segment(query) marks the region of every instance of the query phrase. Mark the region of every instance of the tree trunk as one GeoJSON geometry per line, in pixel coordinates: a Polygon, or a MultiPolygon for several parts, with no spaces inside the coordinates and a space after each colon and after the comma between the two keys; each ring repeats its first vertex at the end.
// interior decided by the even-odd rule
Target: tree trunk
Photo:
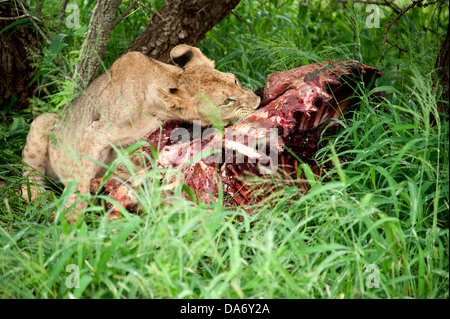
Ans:
{"type": "Polygon", "coordinates": [[[449,49],[449,25],[447,29],[447,34],[441,46],[441,48],[436,61],[435,67],[437,71],[439,84],[443,86],[442,99],[448,103],[438,103],[438,111],[448,113],[449,109],[449,49]]]}
{"type": "Polygon", "coordinates": [[[232,11],[236,7],[240,0],[218,0],[214,1],[206,0],[170,0],[165,8],[159,11],[155,12],[147,28],[129,46],[128,51],[139,51],[151,57],[164,62],[170,62],[169,53],[174,46],[181,43],[194,45],[205,36],[204,35],[232,11]]]}
{"type": "Polygon", "coordinates": [[[97,75],[100,69],[102,59],[104,55],[109,39],[111,31],[115,24],[115,18],[118,6],[121,0],[98,0],[94,8],[89,25],[89,30],[86,38],[82,46],[80,54],[80,59],[76,66],[75,71],[74,78],[78,85],[78,89],[81,90],[85,89],[88,85],[97,75]]]}
{"type": "MultiPolygon", "coordinates": [[[[33,94],[36,84],[28,86],[34,74],[34,68],[30,65],[29,50],[36,50],[37,45],[36,32],[34,28],[30,26],[24,27],[22,22],[8,29],[0,34],[0,107],[10,98],[13,97],[18,98],[13,108],[18,109],[23,109],[29,106],[28,100],[33,94]]],[[[0,23],[0,30],[20,20],[16,17],[23,15],[22,11],[16,9],[16,3],[12,1],[0,3],[0,10],[1,14],[0,23]]],[[[28,21],[28,17],[23,17],[24,23],[28,21]]]]}

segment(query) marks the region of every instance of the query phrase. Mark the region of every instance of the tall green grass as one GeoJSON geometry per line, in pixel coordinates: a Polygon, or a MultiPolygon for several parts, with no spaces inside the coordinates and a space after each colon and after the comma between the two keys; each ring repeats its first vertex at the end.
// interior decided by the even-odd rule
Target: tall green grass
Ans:
{"type": "MultiPolygon", "coordinates": [[[[139,199],[143,213],[136,215],[123,211],[123,219],[109,221],[100,200],[111,201],[102,195],[86,196],[90,202],[84,220],[74,225],[49,221],[52,213],[62,216],[70,192],[50,188],[45,196],[31,203],[24,202],[19,195],[22,165],[20,155],[29,126],[30,115],[2,111],[0,134],[0,296],[4,298],[448,298],[449,272],[449,130],[448,115],[438,113],[432,70],[439,42],[431,32],[424,32],[418,25],[425,25],[442,33],[448,18],[448,6],[438,20],[432,6],[407,15],[392,28],[390,35],[400,45],[411,50],[399,57],[395,48],[388,46],[384,59],[380,59],[382,30],[368,29],[354,20],[364,21],[364,6],[355,6],[355,11],[345,10],[334,2],[311,1],[309,6],[293,1],[263,2],[244,0],[236,10],[239,16],[231,15],[214,28],[198,46],[215,60],[219,69],[236,73],[244,84],[255,89],[263,85],[269,72],[329,58],[356,59],[385,71],[378,83],[379,89],[360,89],[360,104],[341,121],[337,135],[323,138],[322,147],[313,159],[323,167],[323,177],[307,174],[312,189],[300,197],[297,188],[287,186],[259,205],[255,206],[251,215],[240,208],[226,208],[224,195],[211,204],[190,202],[181,197],[182,183],[168,193],[160,191],[167,183],[156,178],[161,171],[151,170],[146,173],[147,182],[133,192],[139,199]],[[72,264],[79,268],[80,288],[71,288],[72,264]],[[375,99],[376,90],[387,92],[385,100],[375,99]],[[243,222],[237,222],[237,216],[242,216],[243,222]]],[[[147,25],[144,16],[131,16],[113,32],[105,65],[114,60],[132,39],[126,31],[147,25]]],[[[59,69],[47,64],[55,84],[47,87],[51,97],[41,101],[48,108],[56,108],[70,97],[70,85],[64,83],[59,69]]],[[[70,62],[83,38],[80,33],[66,36],[62,41],[68,44],[57,54],[68,61],[66,72],[70,72],[70,62]]],[[[131,166],[127,150],[118,150],[120,156],[112,165],[131,166]]],[[[389,20],[389,11],[384,9],[381,25],[389,20]]],[[[52,1],[46,8],[51,13],[58,9],[52,1]]]]}

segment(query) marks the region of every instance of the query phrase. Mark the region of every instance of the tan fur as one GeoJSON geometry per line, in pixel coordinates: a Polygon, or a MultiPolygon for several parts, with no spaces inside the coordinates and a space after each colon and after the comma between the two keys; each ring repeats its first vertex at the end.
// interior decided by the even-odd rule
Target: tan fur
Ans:
{"type": "Polygon", "coordinates": [[[173,60],[177,57],[181,56],[189,50],[192,50],[193,54],[193,57],[182,67],[186,68],[197,65],[203,65],[208,66],[211,68],[215,68],[215,63],[214,61],[209,59],[205,56],[202,53],[198,48],[192,47],[188,45],[182,44],[180,44],[171,50],[170,55],[171,60],[174,64],[178,64],[173,60]]]}
{"type": "MultiPolygon", "coordinates": [[[[22,186],[23,197],[34,199],[43,192],[38,185],[44,184],[44,175],[59,179],[66,185],[70,180],[78,180],[75,190],[83,194],[89,194],[90,180],[101,174],[103,169],[92,160],[107,164],[115,157],[111,145],[120,146],[131,144],[169,120],[202,121],[202,125],[209,125],[210,121],[207,116],[211,103],[220,108],[224,123],[237,117],[248,114],[258,107],[260,100],[251,90],[243,88],[232,74],[220,72],[214,69],[214,62],[205,57],[199,49],[180,44],[171,51],[171,59],[179,57],[191,50],[190,59],[182,68],[157,61],[137,52],[130,52],[118,59],[107,72],[96,78],[79,98],[59,116],[52,113],[39,116],[32,123],[23,152],[23,161],[35,170],[25,170],[24,175],[29,177],[30,195],[27,191],[27,185],[22,186]]],[[[71,208],[65,217],[72,222],[78,217],[73,214],[86,207],[86,203],[82,202],[71,208]]],[[[72,206],[79,198],[73,194],[66,206],[72,206]]]]}

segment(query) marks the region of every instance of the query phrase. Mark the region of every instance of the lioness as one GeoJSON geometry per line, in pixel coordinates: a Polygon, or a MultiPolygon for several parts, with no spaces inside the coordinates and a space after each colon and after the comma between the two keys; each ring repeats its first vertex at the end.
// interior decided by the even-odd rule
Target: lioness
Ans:
{"type": "MultiPolygon", "coordinates": [[[[172,49],[170,56],[176,66],[162,63],[137,52],[130,52],[116,60],[108,71],[97,78],[88,86],[87,90],[59,115],[51,113],[38,116],[31,125],[22,156],[23,162],[34,168],[36,172],[25,170],[23,175],[28,176],[31,183],[22,185],[22,194],[24,198],[33,200],[43,192],[37,184],[44,185],[45,176],[58,179],[67,186],[69,181],[77,180],[75,190],[83,194],[89,193],[90,181],[102,173],[102,167],[96,164],[96,161],[107,164],[111,162],[115,156],[112,146],[130,145],[150,131],[156,129],[166,121],[173,120],[195,121],[200,120],[203,126],[211,123],[207,115],[211,103],[220,108],[222,117],[224,123],[243,115],[249,114],[259,106],[260,100],[252,91],[241,86],[235,75],[214,70],[214,62],[203,55],[199,49],[181,44],[172,49]]],[[[73,214],[86,207],[86,203],[82,202],[65,214],[70,223],[79,217],[73,214]]],[[[67,207],[72,206],[78,198],[75,194],[68,199],[67,207]]]]}

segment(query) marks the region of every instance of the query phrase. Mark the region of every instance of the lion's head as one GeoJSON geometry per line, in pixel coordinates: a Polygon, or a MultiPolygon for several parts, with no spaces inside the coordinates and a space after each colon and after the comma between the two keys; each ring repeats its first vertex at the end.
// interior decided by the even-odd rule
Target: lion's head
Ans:
{"type": "Polygon", "coordinates": [[[225,73],[214,69],[214,62],[203,55],[199,49],[186,45],[179,45],[171,51],[171,58],[173,62],[184,70],[179,77],[178,82],[178,87],[166,90],[162,89],[158,89],[158,96],[163,103],[168,107],[176,108],[180,110],[196,109],[199,114],[202,114],[201,123],[205,125],[210,124],[210,115],[213,110],[210,108],[217,107],[220,111],[222,122],[225,124],[232,120],[252,113],[260,105],[260,98],[249,89],[243,87],[235,75],[230,73],[225,73]]]}

